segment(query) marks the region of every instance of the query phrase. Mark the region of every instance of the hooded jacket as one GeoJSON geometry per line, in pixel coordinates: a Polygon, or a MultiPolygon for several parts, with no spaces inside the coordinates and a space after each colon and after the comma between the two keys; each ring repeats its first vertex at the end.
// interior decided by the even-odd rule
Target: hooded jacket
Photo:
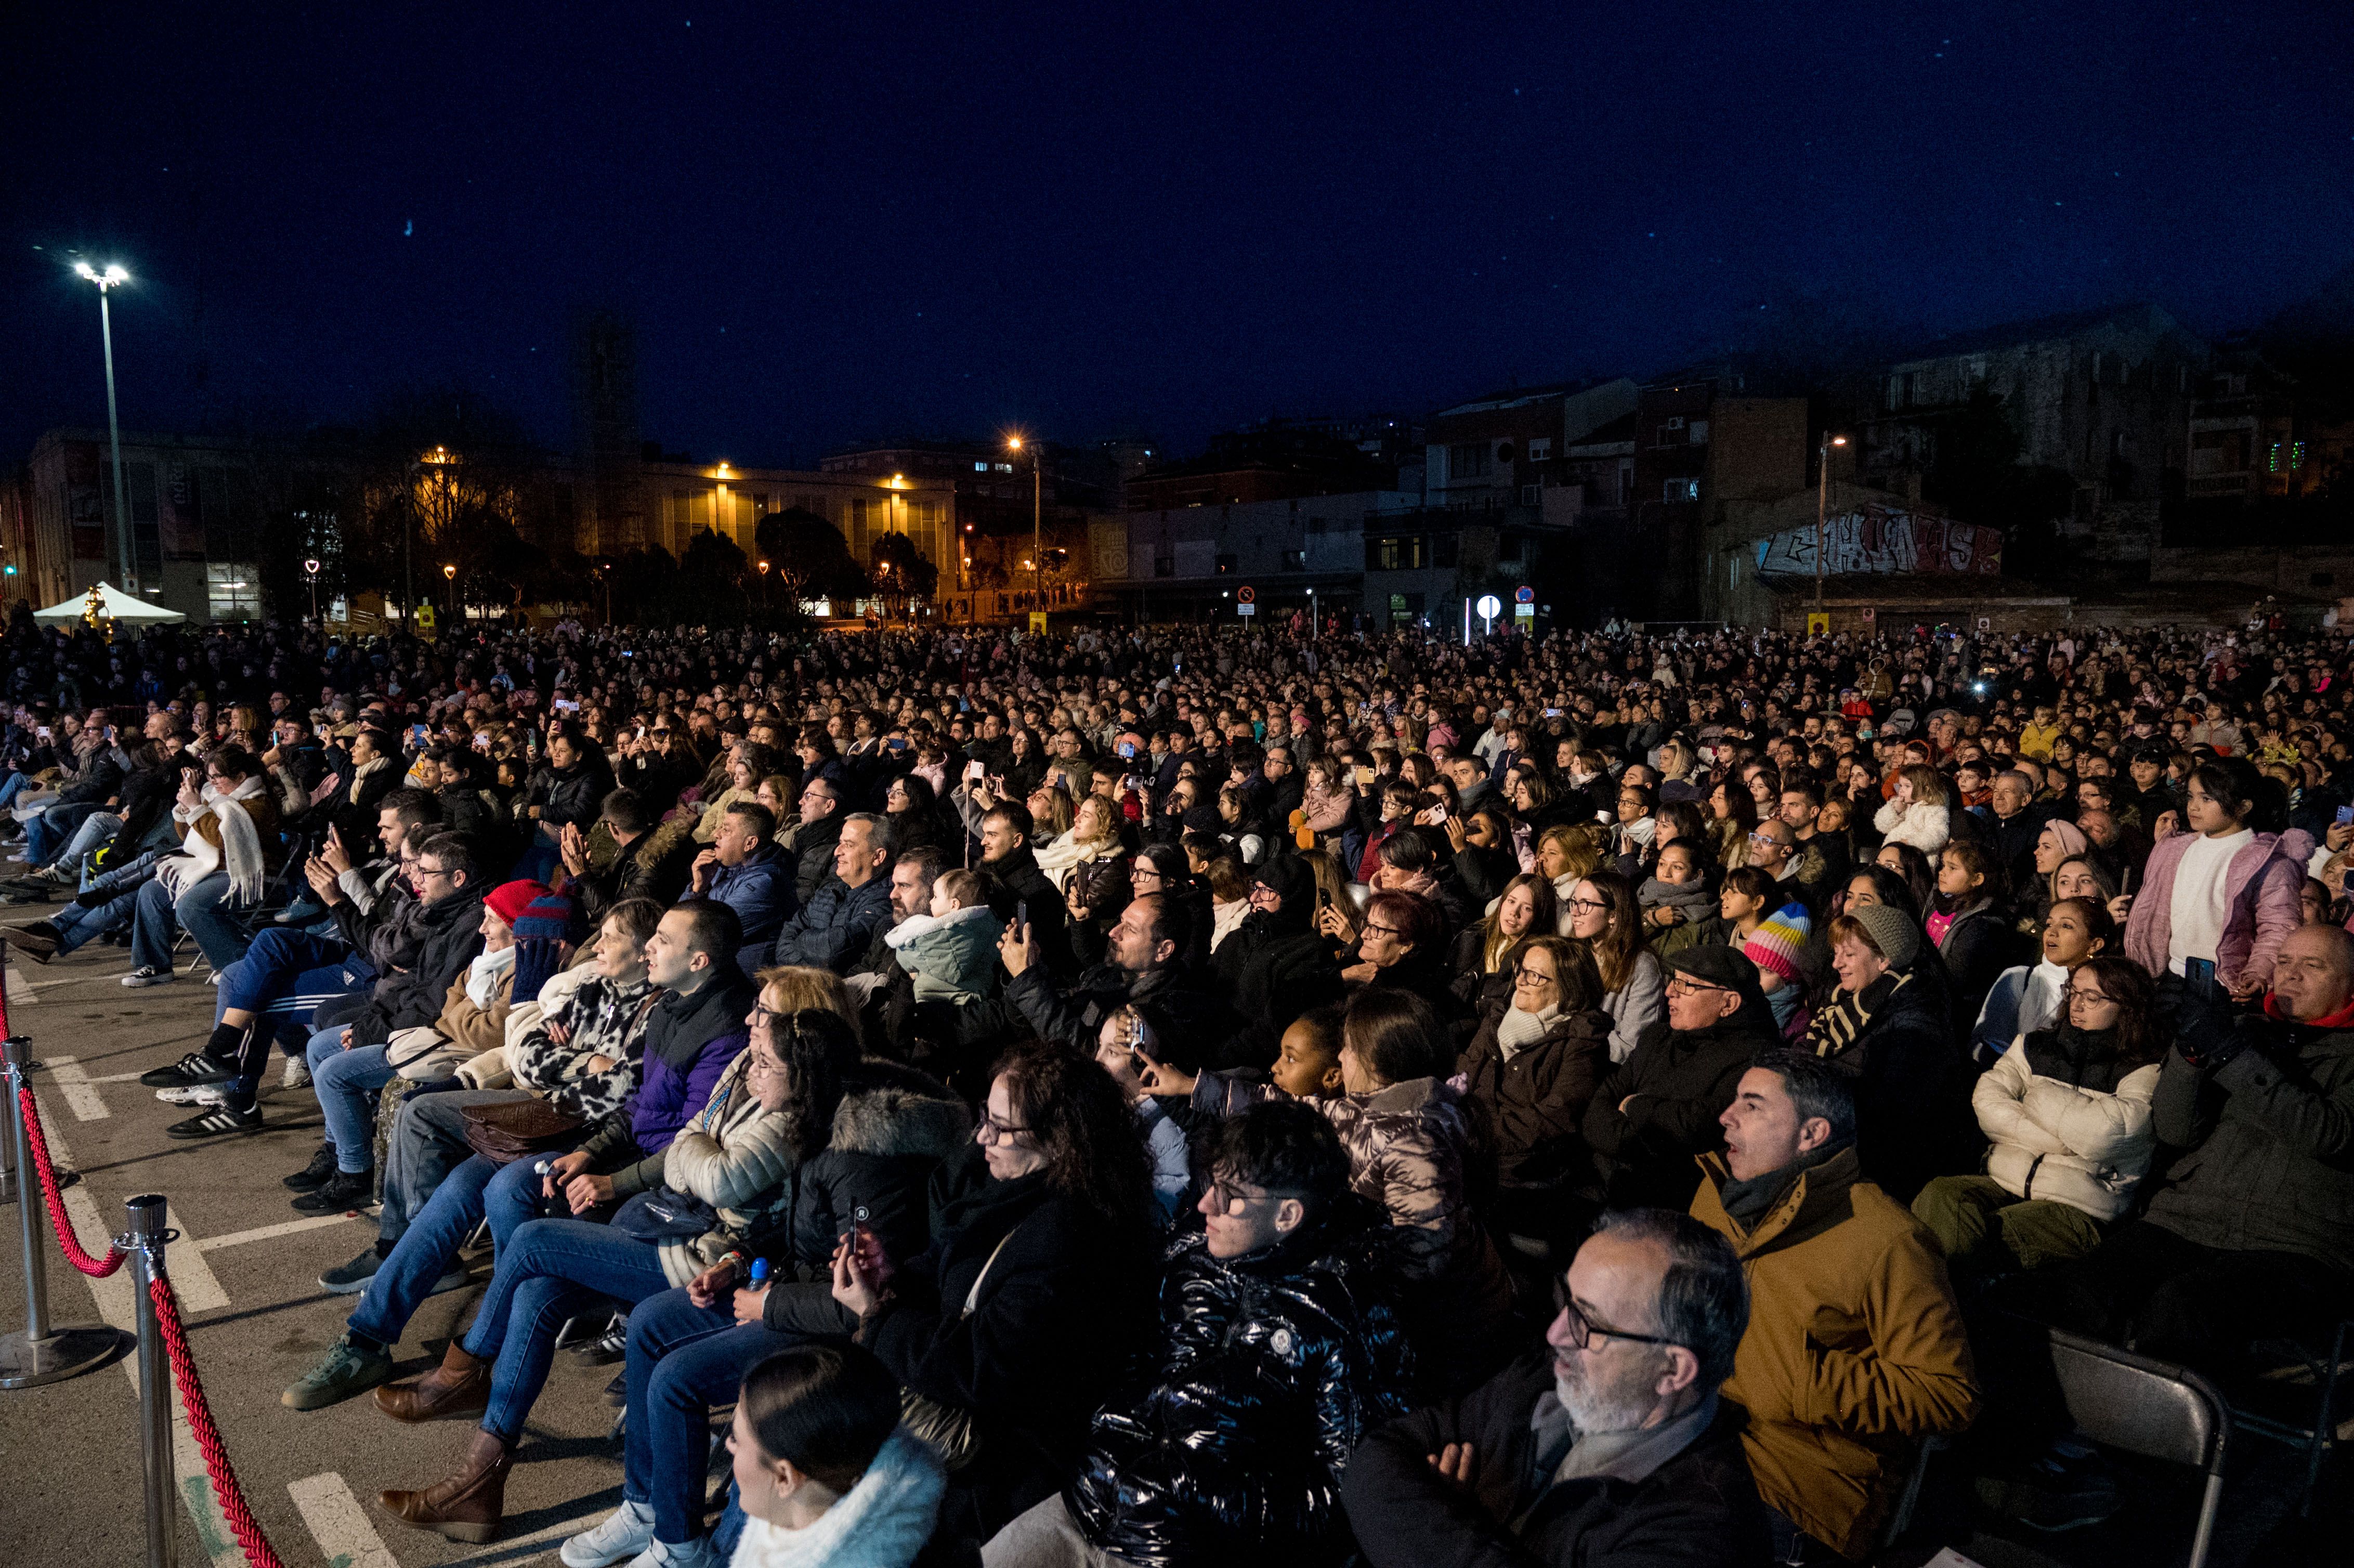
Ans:
{"type": "MultiPolygon", "coordinates": [[[[2217,946],[2217,979],[2228,985],[2253,980],[2268,985],[2278,947],[2300,922],[2298,895],[2315,844],[2309,833],[2293,828],[2284,834],[2260,832],[2233,854],[2223,874],[2227,915],[2217,946]]],[[[2143,869],[2145,885],[2134,900],[2124,936],[2124,953],[2156,976],[2168,973],[2174,885],[2181,862],[2198,834],[2183,831],[2157,843],[2143,869]]]]}
{"type": "MultiPolygon", "coordinates": [[[[874,1233],[885,1257],[896,1260],[919,1256],[931,1243],[928,1183],[944,1160],[971,1141],[971,1119],[961,1098],[929,1075],[888,1061],[868,1058],[848,1074],[826,1147],[804,1159],[797,1171],[789,1274],[807,1281],[831,1281],[831,1258],[839,1238],[862,1223],[874,1233]]],[[[782,1305],[783,1294],[771,1293],[771,1308],[782,1305]]]]}
{"type": "Polygon", "coordinates": [[[1185,1236],[1169,1248],[1159,1290],[1161,1351],[1145,1383],[1095,1415],[1087,1457],[1064,1494],[1073,1520],[1096,1547],[1140,1568],[1185,1568],[1200,1563],[1307,1564],[1339,1561],[1351,1543],[1339,1499],[1341,1478],[1359,1440],[1409,1408],[1410,1354],[1394,1301],[1384,1216],[1366,1200],[1343,1192],[1331,1209],[1270,1246],[1233,1260],[1213,1257],[1203,1234],[1185,1236]]]}
{"type": "Polygon", "coordinates": [[[1986,1173],[2021,1201],[2047,1200],[2065,1203],[2103,1223],[2126,1213],[2156,1149],[2151,1104],[2161,1072],[2158,1063],[2126,1069],[2098,1036],[2065,1027],[2024,1034],[1975,1085],[1971,1101],[1980,1128],[1990,1141],[1986,1173]]]}
{"type": "Polygon", "coordinates": [[[1853,1150],[1846,1150],[1801,1173],[1751,1228],[1728,1217],[1719,1194],[1732,1177],[1721,1155],[1705,1155],[1691,1213],[1733,1242],[1750,1287],[1750,1319],[1722,1397],[1747,1413],[1742,1441],[1761,1499],[1836,1552],[1860,1561],[1868,1555],[1922,1437],[1961,1432],[1975,1416],[1978,1401],[1969,1342],[1937,1246],[1904,1208],[1861,1176],[1853,1150]]]}
{"type": "Polygon", "coordinates": [[[913,995],[919,1001],[940,1000],[957,1001],[985,996],[992,992],[998,968],[997,942],[1004,927],[986,904],[950,911],[946,916],[916,916],[885,932],[883,938],[912,979],[913,995]]]}
{"type": "Polygon", "coordinates": [[[779,849],[764,843],[758,852],[734,866],[716,865],[705,895],[736,910],[742,934],[736,962],[749,979],[764,965],[780,927],[798,910],[791,865],[779,849]]]}
{"type": "Polygon", "coordinates": [[[732,1568],[909,1568],[932,1534],[946,1484],[945,1473],[930,1450],[904,1425],[893,1431],[858,1481],[810,1526],[794,1531],[748,1515],[731,1562],[732,1568]]]}
{"type": "Polygon", "coordinates": [[[754,1000],[753,989],[731,965],[719,969],[692,996],[666,990],[647,1018],[637,1087],[581,1146],[590,1155],[590,1170],[611,1170],[616,1197],[626,1197],[656,1185],[663,1179],[662,1154],[689,1118],[706,1106],[724,1071],[748,1043],[748,1017],[754,1000]]]}
{"type": "Polygon", "coordinates": [[[1882,842],[1910,844],[1933,858],[1941,853],[1951,838],[1948,807],[1917,800],[1903,806],[1893,799],[1881,805],[1872,821],[1882,836],[1882,842]]]}

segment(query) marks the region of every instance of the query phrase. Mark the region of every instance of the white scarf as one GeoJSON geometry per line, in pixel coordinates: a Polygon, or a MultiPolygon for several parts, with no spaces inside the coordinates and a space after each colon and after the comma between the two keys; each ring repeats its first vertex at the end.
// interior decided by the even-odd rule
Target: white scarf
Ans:
{"type": "Polygon", "coordinates": [[[226,796],[208,784],[204,790],[205,801],[220,826],[225,865],[230,879],[231,899],[239,903],[257,903],[262,895],[267,875],[258,830],[251,815],[240,803],[264,794],[266,779],[259,775],[248,778],[226,796]]]}
{"type": "Polygon", "coordinates": [[[802,1530],[788,1530],[750,1515],[731,1561],[732,1568],[907,1568],[932,1531],[946,1477],[934,1455],[903,1425],[893,1432],[861,1478],[819,1519],[802,1530]]]}
{"type": "Polygon", "coordinates": [[[513,943],[494,951],[485,950],[471,961],[466,982],[466,993],[471,1002],[479,1010],[488,1010],[501,979],[514,968],[518,949],[513,943]]]}
{"type": "Polygon", "coordinates": [[[1037,863],[1058,891],[1064,890],[1069,872],[1076,865],[1118,853],[1120,847],[1118,839],[1088,842],[1077,840],[1075,828],[1065,832],[1047,844],[1033,851],[1037,863]]]}
{"type": "Polygon", "coordinates": [[[1506,1062],[1542,1040],[1560,1010],[1556,1003],[1548,1005],[1537,1012],[1527,1012],[1516,1006],[1508,1009],[1498,1022],[1499,1047],[1506,1062]]]}

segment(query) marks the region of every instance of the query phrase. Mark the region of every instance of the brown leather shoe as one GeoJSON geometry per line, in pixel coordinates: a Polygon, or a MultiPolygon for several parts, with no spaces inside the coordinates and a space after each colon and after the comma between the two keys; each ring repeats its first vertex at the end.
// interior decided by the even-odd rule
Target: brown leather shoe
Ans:
{"type": "Polygon", "coordinates": [[[472,1435],[464,1462],[456,1473],[421,1491],[384,1490],[377,1494],[377,1504],[386,1513],[401,1521],[464,1542],[481,1544],[495,1539],[503,1520],[504,1483],[512,1465],[513,1448],[493,1435],[477,1429],[472,1435]]]}
{"type": "Polygon", "coordinates": [[[409,1424],[481,1415],[486,1408],[491,1383],[491,1364],[464,1351],[461,1342],[454,1340],[447,1348],[441,1366],[411,1382],[376,1387],[373,1397],[378,1409],[398,1421],[409,1424]]]}

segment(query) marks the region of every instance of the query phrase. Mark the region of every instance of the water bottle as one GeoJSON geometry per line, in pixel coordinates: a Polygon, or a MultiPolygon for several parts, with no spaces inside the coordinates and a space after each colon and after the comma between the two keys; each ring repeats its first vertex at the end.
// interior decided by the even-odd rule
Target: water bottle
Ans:
{"type": "Polygon", "coordinates": [[[750,1266],[748,1288],[757,1293],[768,1287],[770,1269],[769,1262],[765,1256],[753,1259],[750,1266]]]}
{"type": "Polygon", "coordinates": [[[542,1179],[541,1186],[542,1190],[535,1205],[543,1215],[547,1213],[551,1203],[561,1202],[561,1193],[551,1197],[546,1192],[546,1180],[552,1173],[553,1160],[543,1157],[533,1165],[534,1173],[542,1179]]]}

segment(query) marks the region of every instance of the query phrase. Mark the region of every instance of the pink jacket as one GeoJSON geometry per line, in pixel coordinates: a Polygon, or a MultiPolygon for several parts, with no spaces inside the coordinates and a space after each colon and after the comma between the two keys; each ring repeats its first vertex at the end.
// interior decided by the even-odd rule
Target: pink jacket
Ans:
{"type": "MultiPolygon", "coordinates": [[[[2269,986],[2274,957],[2283,941],[2300,923],[2298,894],[2314,845],[2311,835],[2299,828],[2279,834],[2261,832],[2232,857],[2226,873],[2228,912],[2225,929],[2218,944],[2217,978],[2228,986],[2251,978],[2269,986]]],[[[2177,870],[2195,834],[2184,831],[2158,842],[2147,862],[2144,886],[2135,898],[2125,933],[2125,954],[2157,976],[2167,971],[2171,933],[2171,898],[2177,870]]]]}

